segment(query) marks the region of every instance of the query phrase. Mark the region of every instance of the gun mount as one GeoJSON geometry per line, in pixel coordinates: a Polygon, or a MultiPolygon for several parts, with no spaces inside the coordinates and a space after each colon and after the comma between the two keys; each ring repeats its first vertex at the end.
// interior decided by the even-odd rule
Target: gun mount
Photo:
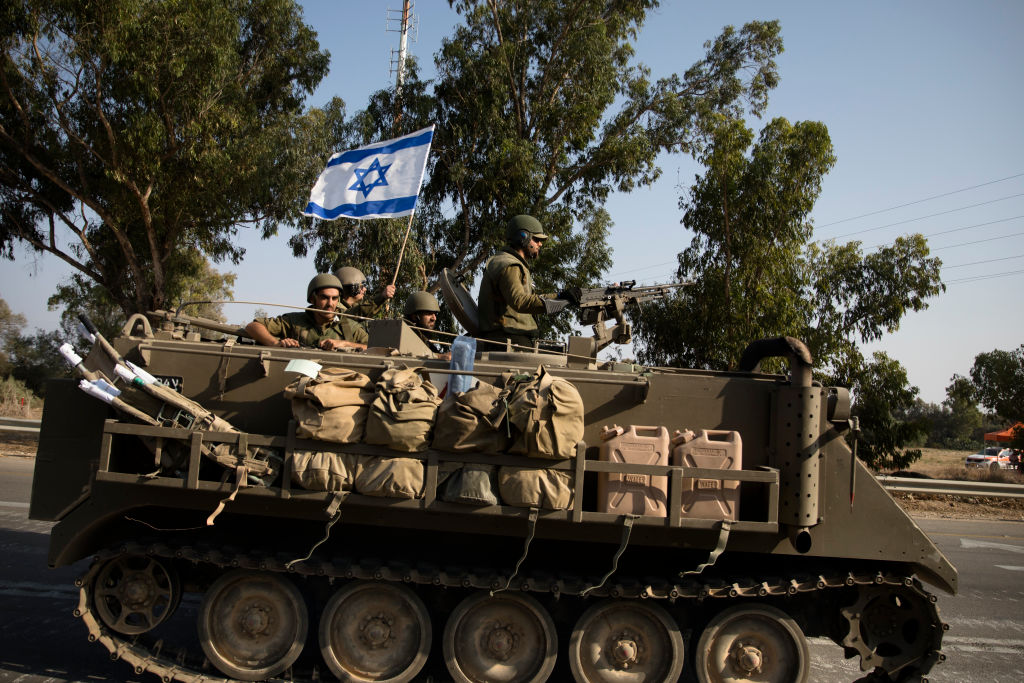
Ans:
{"type": "Polygon", "coordinates": [[[581,323],[592,326],[594,334],[592,338],[578,337],[570,337],[570,354],[596,358],[596,353],[612,344],[629,344],[632,340],[632,325],[624,320],[627,306],[635,307],[642,303],[666,297],[675,289],[692,284],[688,281],[637,287],[635,279],[600,288],[576,288],[568,291],[569,296],[576,301],[581,311],[581,323]],[[614,324],[606,324],[613,320],[614,324]]]}

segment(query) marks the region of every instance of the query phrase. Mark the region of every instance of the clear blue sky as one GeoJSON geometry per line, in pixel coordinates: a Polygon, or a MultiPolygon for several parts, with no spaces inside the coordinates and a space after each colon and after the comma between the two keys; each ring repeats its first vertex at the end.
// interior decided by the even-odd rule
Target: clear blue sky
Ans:
{"type": "MultiPolygon", "coordinates": [[[[966,374],[978,352],[1015,348],[1024,342],[1024,195],[1024,170],[1024,40],[1024,4],[1017,0],[962,2],[869,0],[857,3],[787,2],[666,3],[648,19],[636,43],[637,59],[650,67],[655,77],[682,72],[702,55],[704,41],[716,37],[725,24],[740,25],[754,19],[780,19],[786,48],[778,63],[782,83],[772,94],[768,117],[823,121],[829,128],[838,161],[826,180],[813,216],[818,239],[860,240],[869,249],[910,231],[927,235],[934,254],[942,258],[947,292],[931,301],[929,310],[906,317],[899,331],[870,346],[901,360],[925,401],[940,402],[953,373],[966,374]]],[[[611,198],[613,263],[607,280],[665,281],[672,276],[676,254],[690,242],[677,205],[681,187],[689,187],[700,168],[686,157],[666,156],[660,161],[664,174],[655,187],[611,198]]],[[[308,103],[319,106],[335,94],[345,99],[350,113],[363,107],[370,92],[390,85],[389,62],[399,34],[385,31],[385,3],[305,1],[306,18],[332,56],[331,72],[308,103]]],[[[287,234],[263,243],[249,231],[241,231],[248,255],[237,271],[236,299],[285,303],[301,301],[303,289],[313,270],[312,259],[293,259],[285,243],[287,234]]],[[[21,250],[17,263],[0,262],[0,296],[29,319],[29,327],[56,328],[57,313],[45,311],[45,300],[68,270],[51,258],[37,259],[21,250]]],[[[433,56],[459,17],[442,0],[421,0],[414,9],[420,29],[411,49],[428,77],[434,73],[433,56]]],[[[224,310],[233,322],[250,320],[253,306],[235,305],[224,310]]],[[[401,0],[388,0],[392,10],[400,9],[401,0]]]]}

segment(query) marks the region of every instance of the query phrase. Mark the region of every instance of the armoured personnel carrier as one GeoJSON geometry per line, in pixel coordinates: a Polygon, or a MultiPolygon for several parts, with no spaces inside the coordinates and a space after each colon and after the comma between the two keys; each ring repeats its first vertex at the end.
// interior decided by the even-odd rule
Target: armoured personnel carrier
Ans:
{"type": "MultiPolygon", "coordinates": [[[[622,292],[609,290],[590,311],[596,337],[571,339],[567,353],[481,352],[462,366],[434,357],[401,321],[373,321],[369,351],[354,353],[255,346],[240,329],[168,311],[133,317],[109,344],[100,336],[84,360],[68,353],[83,380],[57,382],[48,387],[29,516],[53,522],[48,563],[55,567],[94,557],[79,584],[78,616],[86,636],[135,669],[169,681],[280,680],[519,682],[574,679],[582,683],[677,681],[808,681],[808,635],[831,638],[838,656],[858,657],[867,681],[920,681],[938,661],[944,626],[925,583],[954,594],[957,571],[857,460],[845,440],[852,424],[848,391],[815,383],[807,348],[787,337],[751,344],[738,370],[725,372],[643,367],[595,360],[597,348],[627,338],[622,292]],[[357,402],[385,412],[423,388],[470,377],[478,388],[433,399],[439,425],[417,445],[372,444],[371,427],[346,443],[324,439],[325,411],[299,414],[314,385],[335,387],[340,377],[365,376],[357,402]],[[440,413],[476,392],[489,392],[471,436],[440,445],[440,413]],[[381,394],[395,373],[418,377],[415,391],[381,394]],[[769,356],[785,358],[787,374],[761,373],[758,364],[769,356]],[[532,447],[507,449],[532,433],[532,447]],[[311,378],[294,371],[314,361],[311,378]]],[[[471,328],[470,303],[448,284],[445,297],[471,328]]]]}

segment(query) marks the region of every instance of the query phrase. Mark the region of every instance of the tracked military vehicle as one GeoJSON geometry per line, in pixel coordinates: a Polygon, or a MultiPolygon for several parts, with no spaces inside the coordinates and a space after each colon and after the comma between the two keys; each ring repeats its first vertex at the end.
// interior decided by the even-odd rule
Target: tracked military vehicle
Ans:
{"type": "MultiPolygon", "coordinates": [[[[48,387],[29,515],[53,522],[48,563],[55,567],[93,557],[79,584],[81,633],[135,670],[171,681],[255,680],[454,681],[806,681],[809,677],[808,635],[833,639],[837,656],[856,657],[867,681],[920,681],[938,661],[944,627],[926,584],[953,594],[957,571],[850,452],[850,394],[814,382],[810,354],[800,341],[783,338],[752,343],[737,371],[721,372],[645,367],[595,359],[600,347],[629,338],[622,290],[608,290],[588,311],[595,338],[573,338],[563,353],[516,349],[476,353],[470,369],[434,356],[400,320],[372,321],[370,350],[355,353],[255,346],[240,329],[170,311],[134,316],[109,344],[100,336],[84,359],[70,355],[82,378],[48,387]],[[313,361],[323,372],[358,373],[377,383],[390,369],[412,370],[439,387],[459,376],[500,391],[544,377],[579,394],[579,429],[561,458],[539,458],[494,447],[443,450],[430,443],[403,452],[363,441],[340,443],[309,437],[299,426],[293,404],[303,378],[293,361],[313,361]],[[393,469],[375,490],[362,488],[351,472],[402,460],[418,472],[405,494],[393,469]],[[513,497],[500,483],[526,472],[545,482],[534,499],[513,497]],[[474,471],[490,497],[449,495],[461,467],[463,485],[474,471]],[[323,460],[319,487],[300,476],[312,453],[323,460]],[[761,373],[760,362],[775,356],[786,360],[786,374],[761,373]]],[[[448,303],[472,328],[471,300],[446,281],[448,303]]],[[[487,427],[509,444],[519,427],[500,420],[487,427]]],[[[528,418],[540,424],[558,412],[540,407],[528,418]]],[[[505,410],[516,395],[507,393],[489,405],[505,410]]]]}

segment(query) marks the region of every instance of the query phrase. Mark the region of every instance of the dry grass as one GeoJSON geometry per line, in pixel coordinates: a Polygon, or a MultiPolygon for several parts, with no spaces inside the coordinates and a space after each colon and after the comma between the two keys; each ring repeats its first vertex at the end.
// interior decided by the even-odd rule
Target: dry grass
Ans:
{"type": "MultiPolygon", "coordinates": [[[[950,496],[899,493],[892,495],[906,511],[917,516],[967,519],[1024,520],[1024,499],[950,496]]],[[[911,466],[909,470],[935,479],[980,481],[996,483],[1024,484],[1024,475],[1012,470],[994,470],[979,468],[966,468],[964,464],[966,457],[977,450],[965,451],[937,449],[922,449],[922,458],[911,466]]]]}
{"type": "Polygon", "coordinates": [[[925,475],[935,479],[958,480],[966,480],[996,483],[1024,484],[1024,476],[1013,470],[978,468],[966,468],[964,460],[976,450],[966,451],[938,449],[922,449],[922,458],[909,467],[909,471],[925,475]]]}
{"type": "Polygon", "coordinates": [[[42,401],[34,396],[21,382],[8,377],[0,382],[0,416],[30,419],[40,418],[42,413],[42,401]]]}

